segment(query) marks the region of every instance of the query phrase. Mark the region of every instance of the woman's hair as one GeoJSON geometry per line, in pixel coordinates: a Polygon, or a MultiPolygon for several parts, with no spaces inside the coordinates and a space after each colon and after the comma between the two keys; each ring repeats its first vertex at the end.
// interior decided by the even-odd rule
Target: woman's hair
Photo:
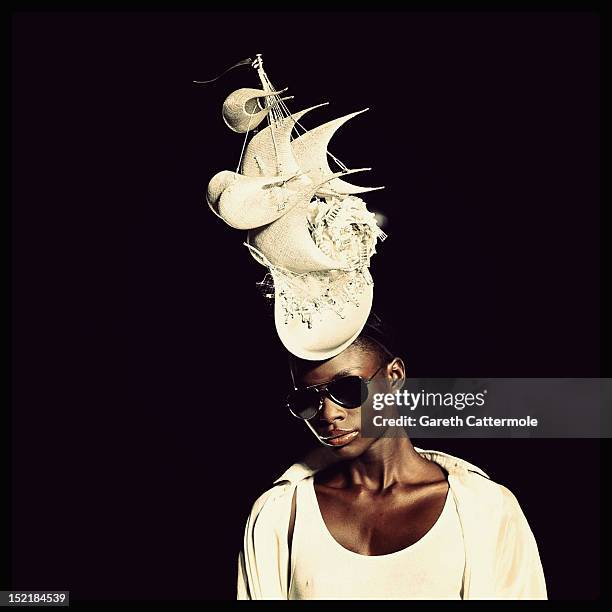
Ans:
{"type": "Polygon", "coordinates": [[[359,349],[378,354],[380,358],[381,362],[385,363],[398,356],[395,344],[395,335],[392,328],[388,323],[384,323],[380,317],[375,313],[371,312],[360,334],[354,342],[353,345],[359,349]]]}
{"type": "MultiPolygon", "coordinates": [[[[361,332],[351,345],[362,351],[376,354],[379,358],[381,363],[389,363],[394,357],[399,356],[395,340],[395,335],[392,327],[387,323],[383,323],[382,319],[375,313],[371,312],[361,332]]],[[[288,351],[287,352],[290,363],[298,363],[303,361],[288,351]]],[[[306,363],[312,363],[307,360],[306,363]]]]}

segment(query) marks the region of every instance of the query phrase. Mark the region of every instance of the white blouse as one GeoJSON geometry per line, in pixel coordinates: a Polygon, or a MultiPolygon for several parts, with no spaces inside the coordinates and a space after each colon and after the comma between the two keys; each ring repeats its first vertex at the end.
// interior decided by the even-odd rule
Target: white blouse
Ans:
{"type": "Polygon", "coordinates": [[[464,544],[460,522],[453,496],[449,491],[441,514],[430,530],[415,543],[406,548],[389,554],[369,556],[350,551],[338,543],[328,530],[320,510],[314,486],[314,475],[301,481],[297,486],[295,523],[292,544],[292,572],[288,599],[461,599],[461,590],[465,561],[464,544]]]}

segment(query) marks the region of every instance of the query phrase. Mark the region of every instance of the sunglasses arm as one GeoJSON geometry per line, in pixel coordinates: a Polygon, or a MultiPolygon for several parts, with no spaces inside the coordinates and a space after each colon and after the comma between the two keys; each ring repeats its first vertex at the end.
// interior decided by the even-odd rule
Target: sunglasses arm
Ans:
{"type": "Polygon", "coordinates": [[[333,447],[333,445],[328,443],[322,439],[310,423],[310,421],[308,420],[304,420],[304,421],[308,427],[309,427],[313,434],[321,444],[327,447],[333,447]]]}
{"type": "Polygon", "coordinates": [[[288,362],[290,373],[292,383],[294,390],[297,390],[297,386],[295,385],[295,381],[292,367],[291,362],[291,357],[292,356],[288,355],[288,362]]]}

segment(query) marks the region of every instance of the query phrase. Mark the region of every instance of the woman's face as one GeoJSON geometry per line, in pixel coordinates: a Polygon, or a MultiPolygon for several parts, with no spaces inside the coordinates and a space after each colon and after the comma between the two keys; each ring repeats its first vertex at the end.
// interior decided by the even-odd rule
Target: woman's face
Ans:
{"type": "Polygon", "coordinates": [[[352,345],[340,354],[324,362],[309,362],[302,360],[293,360],[292,369],[295,384],[299,389],[316,385],[322,385],[345,376],[360,376],[366,380],[375,375],[368,385],[368,396],[361,406],[356,408],[346,408],[336,403],[326,395],[322,395],[322,405],[317,415],[306,422],[311,428],[320,442],[345,458],[356,457],[363,453],[376,439],[361,436],[362,423],[361,419],[363,410],[370,414],[374,393],[389,393],[393,388],[393,383],[398,379],[397,362],[401,365],[401,376],[403,381],[403,365],[400,360],[383,361],[377,353],[352,345]]]}

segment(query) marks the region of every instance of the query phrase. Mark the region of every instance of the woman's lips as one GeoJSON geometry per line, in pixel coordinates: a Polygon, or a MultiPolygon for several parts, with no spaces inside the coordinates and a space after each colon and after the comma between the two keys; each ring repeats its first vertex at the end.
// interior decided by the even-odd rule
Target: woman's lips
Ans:
{"type": "Polygon", "coordinates": [[[351,441],[358,436],[359,432],[358,430],[349,432],[330,438],[323,438],[326,444],[334,446],[342,446],[346,444],[351,441]]]}

